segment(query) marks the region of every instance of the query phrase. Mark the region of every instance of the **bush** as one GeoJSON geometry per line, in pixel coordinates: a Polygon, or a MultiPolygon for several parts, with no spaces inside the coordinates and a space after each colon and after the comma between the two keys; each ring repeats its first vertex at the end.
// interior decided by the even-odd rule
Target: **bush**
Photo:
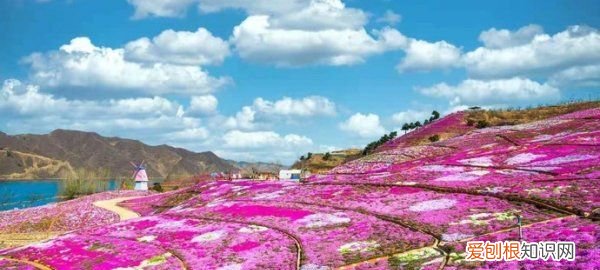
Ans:
{"type": "Polygon", "coordinates": [[[428,138],[430,142],[436,142],[440,140],[440,136],[436,134],[434,135],[433,135],[428,138]]]}
{"type": "Polygon", "coordinates": [[[467,125],[470,126],[474,126],[475,122],[476,121],[472,119],[468,119],[467,121],[467,125]]]}
{"type": "Polygon", "coordinates": [[[90,171],[83,169],[79,169],[67,174],[61,182],[61,190],[60,195],[67,200],[74,199],[78,197],[92,194],[108,190],[108,179],[110,179],[110,174],[108,170],[101,169],[97,171],[90,171]]]}
{"type": "Polygon", "coordinates": [[[480,129],[485,128],[490,126],[489,122],[488,122],[485,120],[479,120],[476,125],[476,128],[480,129]]]}

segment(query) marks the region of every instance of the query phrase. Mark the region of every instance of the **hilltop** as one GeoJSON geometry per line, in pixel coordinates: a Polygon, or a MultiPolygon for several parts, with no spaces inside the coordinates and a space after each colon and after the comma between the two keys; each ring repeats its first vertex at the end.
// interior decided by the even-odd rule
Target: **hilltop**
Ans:
{"type": "MultiPolygon", "coordinates": [[[[108,268],[130,267],[149,265],[164,269],[401,269],[597,269],[599,265],[600,211],[600,106],[522,124],[485,127],[474,127],[465,122],[470,112],[454,113],[422,128],[392,140],[376,152],[336,167],[325,174],[311,176],[300,182],[282,181],[209,181],[175,191],[124,200],[120,205],[138,213],[143,217],[109,225],[114,217],[98,209],[70,211],[91,204],[89,199],[63,203],[49,209],[37,208],[0,214],[0,232],[12,233],[55,226],[50,220],[86,220],[90,212],[96,212],[105,226],[93,227],[82,222],[58,222],[62,231],[79,230],[44,243],[21,248],[0,250],[0,266],[23,267],[33,262],[53,268],[68,265],[79,269],[93,264],[108,268]],[[575,242],[576,253],[554,253],[549,260],[469,261],[466,246],[471,241],[575,242]],[[424,145],[405,146],[442,131],[458,135],[424,145]],[[86,251],[74,254],[70,250],[86,251]]],[[[114,198],[114,193],[95,195],[101,198],[114,198]]]]}
{"type": "Polygon", "coordinates": [[[131,172],[130,161],[139,162],[145,159],[149,176],[155,178],[181,178],[201,173],[218,172],[227,172],[239,169],[210,151],[198,153],[166,145],[151,146],[136,140],[126,139],[115,137],[104,137],[96,133],[59,129],[43,135],[28,134],[11,136],[0,132],[0,178],[19,179],[31,179],[60,177],[64,173],[80,168],[88,170],[95,170],[99,168],[108,169],[114,176],[129,176],[131,172]]]}

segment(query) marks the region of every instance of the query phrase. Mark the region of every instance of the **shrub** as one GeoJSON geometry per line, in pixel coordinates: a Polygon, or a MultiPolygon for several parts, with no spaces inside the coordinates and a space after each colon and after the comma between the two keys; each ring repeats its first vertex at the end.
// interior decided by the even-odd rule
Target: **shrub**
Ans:
{"type": "Polygon", "coordinates": [[[436,135],[433,135],[428,138],[430,142],[436,142],[440,140],[440,136],[438,134],[434,134],[436,135]]]}
{"type": "Polygon", "coordinates": [[[108,190],[108,183],[106,180],[110,179],[110,174],[108,170],[102,169],[95,171],[91,171],[83,169],[78,169],[67,174],[61,182],[61,190],[60,194],[64,199],[68,200],[87,195],[108,190]]]}
{"type": "Polygon", "coordinates": [[[328,151],[327,153],[325,153],[324,157],[323,155],[323,160],[327,160],[326,161],[330,159],[331,155],[328,151]]]}
{"type": "Polygon", "coordinates": [[[489,122],[488,122],[485,120],[479,120],[476,125],[476,128],[480,128],[479,129],[488,127],[490,126],[489,122]]]}
{"type": "Polygon", "coordinates": [[[470,126],[474,126],[475,122],[476,121],[472,119],[468,119],[467,121],[467,125],[470,126]]]}

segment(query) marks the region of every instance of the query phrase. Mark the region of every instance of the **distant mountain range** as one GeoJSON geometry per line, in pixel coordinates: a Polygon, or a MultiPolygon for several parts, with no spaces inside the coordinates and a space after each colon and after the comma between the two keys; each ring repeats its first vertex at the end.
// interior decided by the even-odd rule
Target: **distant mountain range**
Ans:
{"type": "MultiPolygon", "coordinates": [[[[85,132],[59,129],[48,134],[40,135],[25,134],[12,136],[0,131],[0,178],[9,179],[26,179],[57,178],[67,172],[81,168],[91,170],[102,168],[110,170],[111,174],[117,176],[127,176],[131,174],[132,167],[129,162],[139,162],[145,159],[149,177],[171,179],[184,177],[200,173],[241,171],[254,163],[241,163],[225,160],[210,151],[198,153],[166,145],[153,146],[147,145],[139,141],[114,137],[104,137],[92,132],[85,132]]],[[[260,166],[267,166],[267,162],[260,166]]]]}

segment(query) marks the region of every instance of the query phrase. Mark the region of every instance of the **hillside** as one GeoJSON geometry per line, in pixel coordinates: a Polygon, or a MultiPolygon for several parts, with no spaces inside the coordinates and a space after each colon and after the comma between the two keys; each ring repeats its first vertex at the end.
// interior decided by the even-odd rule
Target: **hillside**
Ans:
{"type": "Polygon", "coordinates": [[[81,168],[92,170],[100,168],[108,169],[114,176],[129,176],[131,172],[130,161],[137,162],[146,161],[149,178],[179,178],[195,174],[237,170],[230,163],[220,158],[212,152],[195,153],[181,148],[177,148],[166,145],[153,146],[147,145],[139,141],[114,137],[104,137],[92,132],[87,132],[64,130],[56,130],[48,134],[42,135],[25,134],[11,136],[0,132],[0,178],[24,179],[47,178],[60,177],[63,172],[81,168]]]}
{"type": "Polygon", "coordinates": [[[334,168],[335,167],[360,157],[361,149],[349,149],[343,150],[330,152],[329,158],[325,159],[324,157],[326,153],[312,153],[311,157],[304,158],[306,159],[296,161],[292,166],[292,168],[297,169],[304,169],[309,171],[312,173],[324,173],[334,168]]]}
{"type": "MultiPolygon", "coordinates": [[[[598,269],[600,258],[600,121],[600,107],[521,124],[473,129],[451,138],[426,145],[392,147],[336,167],[327,174],[311,176],[300,182],[278,181],[210,181],[173,192],[144,196],[124,201],[121,206],[141,214],[141,218],[99,227],[82,227],[80,222],[63,224],[62,230],[82,229],[41,244],[0,251],[0,267],[5,266],[24,267],[33,262],[59,270],[64,264],[78,269],[93,265],[122,268],[148,264],[163,269],[496,269],[598,269]],[[517,241],[547,248],[547,242],[574,242],[573,252],[560,252],[556,249],[546,249],[548,260],[531,260],[520,257],[510,261],[495,260],[487,261],[467,260],[474,250],[465,248],[472,241],[491,242],[517,241]],[[71,250],[85,250],[75,254],[71,250]],[[1,258],[19,258],[12,261],[1,258]]],[[[49,210],[38,209],[0,213],[0,232],[22,231],[26,228],[46,227],[49,212],[64,216],[66,221],[86,218],[85,211],[57,213],[60,209],[83,209],[77,202],[67,202],[49,210]]],[[[452,124],[458,113],[437,122],[450,130],[461,130],[465,126],[452,124]]],[[[421,130],[440,131],[432,126],[421,130]]]]}

